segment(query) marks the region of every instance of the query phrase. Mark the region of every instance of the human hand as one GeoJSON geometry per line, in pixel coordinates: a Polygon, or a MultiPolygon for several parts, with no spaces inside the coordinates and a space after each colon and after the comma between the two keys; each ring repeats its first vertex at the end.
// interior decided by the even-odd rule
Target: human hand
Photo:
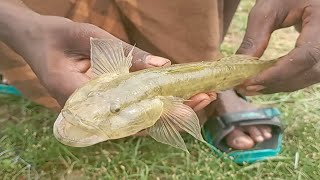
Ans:
{"type": "MultiPolygon", "coordinates": [[[[105,31],[91,24],[77,23],[61,17],[47,16],[37,16],[38,27],[32,33],[31,38],[29,37],[20,38],[18,52],[24,57],[35,73],[41,82],[48,90],[53,97],[63,106],[68,97],[73,93],[75,89],[81,86],[86,82],[90,80],[90,40],[89,42],[90,37],[103,38],[111,38],[120,41],[105,31]]],[[[167,59],[151,55],[148,53],[137,48],[134,48],[133,55],[133,67],[129,70],[133,71],[156,66],[170,65],[170,61],[167,59]]],[[[131,49],[132,46],[123,42],[125,49],[131,49]]]]}
{"type": "MultiPolygon", "coordinates": [[[[65,18],[52,16],[42,16],[32,11],[18,1],[0,1],[0,39],[13,49],[25,59],[37,76],[41,82],[48,90],[53,97],[63,106],[65,102],[72,92],[90,79],[89,73],[90,69],[90,37],[101,38],[110,38],[121,41],[105,31],[91,24],[79,23],[74,22],[65,18]]],[[[171,64],[169,60],[161,57],[154,56],[137,48],[134,48],[133,55],[133,59],[131,71],[141,70],[141,69],[160,66],[166,66],[171,64]]],[[[203,93],[196,96],[186,103],[196,110],[207,104],[213,98],[208,94],[203,93]]],[[[132,46],[123,42],[125,49],[131,49],[132,46]]]]}
{"type": "MultiPolygon", "coordinates": [[[[34,46],[27,50],[28,54],[27,57],[31,60],[30,64],[41,81],[49,91],[58,101],[60,105],[63,105],[72,92],[86,82],[90,80],[89,69],[90,71],[90,46],[89,41],[90,37],[101,38],[112,38],[121,41],[105,31],[91,24],[77,23],[61,17],[42,17],[44,18],[43,22],[50,22],[49,24],[45,24],[42,34],[43,38],[39,38],[37,41],[32,43],[34,46]]],[[[170,60],[160,57],[152,55],[138,48],[134,48],[133,53],[133,59],[131,71],[135,71],[151,67],[166,66],[171,64],[170,60]]],[[[193,108],[196,111],[200,110],[211,102],[215,97],[215,93],[201,93],[191,98],[186,104],[193,108]]],[[[133,47],[123,41],[124,49],[130,49],[133,47]]]]}
{"type": "Polygon", "coordinates": [[[257,0],[255,5],[250,13],[246,33],[243,41],[237,53],[260,57],[267,47],[271,35],[275,30],[291,26],[296,26],[301,32],[296,42],[296,47],[286,55],[280,58],[276,65],[268,69],[247,81],[242,85],[237,87],[237,91],[242,94],[249,95],[253,95],[259,93],[264,93],[289,92],[304,88],[320,81],[320,66],[319,62],[320,58],[320,34],[319,36],[320,28],[319,20],[320,18],[320,0],[271,0],[265,1],[261,0],[257,0]]]}

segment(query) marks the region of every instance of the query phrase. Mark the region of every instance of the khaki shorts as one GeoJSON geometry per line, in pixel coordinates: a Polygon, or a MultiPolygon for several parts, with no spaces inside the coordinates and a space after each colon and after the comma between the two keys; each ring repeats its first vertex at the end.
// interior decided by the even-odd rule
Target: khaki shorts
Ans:
{"type": "MultiPolygon", "coordinates": [[[[29,7],[40,14],[62,16],[74,20],[72,21],[91,23],[107,31],[122,40],[132,44],[136,44],[140,48],[152,54],[168,58],[175,63],[182,63],[209,59],[213,58],[219,54],[219,48],[240,0],[165,0],[57,0],[53,1],[33,0],[23,0],[29,7]]],[[[56,101],[52,98],[23,59],[4,44],[0,44],[0,72],[8,79],[9,83],[15,86],[22,92],[24,96],[48,108],[56,110],[60,108],[56,101]]]]}

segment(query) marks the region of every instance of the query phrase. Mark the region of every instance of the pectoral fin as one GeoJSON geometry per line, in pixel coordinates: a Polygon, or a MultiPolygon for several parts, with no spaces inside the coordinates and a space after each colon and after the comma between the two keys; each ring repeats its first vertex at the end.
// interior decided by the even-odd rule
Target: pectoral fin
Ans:
{"type": "Polygon", "coordinates": [[[157,141],[162,143],[170,145],[174,147],[179,148],[187,152],[189,152],[188,151],[184,142],[181,136],[172,122],[162,117],[153,125],[153,126],[147,129],[147,133],[153,138],[157,141]]]}
{"type": "Polygon", "coordinates": [[[133,47],[127,56],[125,56],[123,46],[121,42],[109,39],[104,39],[90,38],[91,50],[91,58],[92,70],[95,75],[99,75],[107,73],[119,75],[125,73],[129,73],[129,70],[132,65],[131,60],[132,62],[133,55],[132,57],[133,47]]]}
{"type": "Polygon", "coordinates": [[[165,109],[159,120],[157,121],[155,125],[147,129],[148,134],[156,140],[163,143],[179,148],[185,151],[188,151],[184,142],[179,132],[178,133],[177,127],[182,129],[200,141],[204,142],[201,134],[201,130],[198,117],[194,111],[187,105],[183,104],[184,100],[179,98],[173,97],[161,97],[163,100],[165,109]]]}

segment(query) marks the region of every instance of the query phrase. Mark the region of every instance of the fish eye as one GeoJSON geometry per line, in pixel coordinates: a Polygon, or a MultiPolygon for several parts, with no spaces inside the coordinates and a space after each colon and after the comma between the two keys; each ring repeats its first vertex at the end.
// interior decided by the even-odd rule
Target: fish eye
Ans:
{"type": "Polygon", "coordinates": [[[110,110],[112,113],[116,113],[120,111],[120,105],[117,103],[111,103],[110,106],[110,110]]]}

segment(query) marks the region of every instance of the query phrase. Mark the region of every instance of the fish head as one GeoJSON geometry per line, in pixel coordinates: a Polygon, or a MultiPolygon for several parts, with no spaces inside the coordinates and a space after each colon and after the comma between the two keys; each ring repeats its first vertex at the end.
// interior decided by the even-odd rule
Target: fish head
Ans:
{"type": "MultiPolygon", "coordinates": [[[[153,125],[160,117],[163,111],[163,103],[159,98],[146,99],[131,101],[122,100],[131,98],[116,98],[111,96],[107,97],[97,96],[92,95],[85,100],[74,104],[66,106],[61,112],[64,119],[68,124],[72,124],[73,128],[76,127],[85,133],[94,135],[98,137],[100,142],[110,139],[116,139],[125,137],[136,134],[136,133],[153,125]]],[[[97,143],[97,141],[93,141],[92,143],[97,143]]],[[[64,139],[60,137],[60,141],[64,139]]],[[[91,139],[97,139],[96,137],[91,139]]]]}

